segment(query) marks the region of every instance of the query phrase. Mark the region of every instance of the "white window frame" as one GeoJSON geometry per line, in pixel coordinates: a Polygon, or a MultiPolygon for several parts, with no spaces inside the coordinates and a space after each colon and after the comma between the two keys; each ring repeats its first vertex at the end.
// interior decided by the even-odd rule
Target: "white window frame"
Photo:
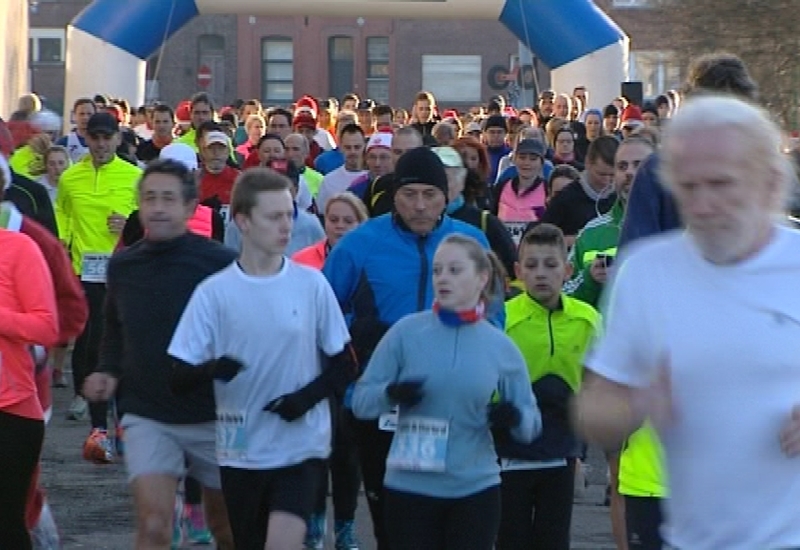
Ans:
{"type": "Polygon", "coordinates": [[[432,92],[438,101],[449,103],[468,103],[481,102],[482,86],[484,76],[483,72],[481,55],[432,55],[426,54],[422,56],[422,88],[432,92]],[[457,65],[456,60],[466,61],[470,61],[475,71],[474,80],[469,83],[469,87],[461,86],[460,89],[463,93],[457,97],[448,97],[446,93],[438,83],[438,79],[434,78],[433,75],[426,74],[425,68],[427,63],[432,63],[436,62],[441,65],[457,65]],[[431,76],[430,82],[425,76],[431,76]]]}
{"type": "Polygon", "coordinates": [[[58,65],[65,63],[66,30],[62,28],[30,28],[28,34],[31,41],[31,46],[30,59],[33,64],[58,65]],[[61,62],[41,61],[39,55],[39,39],[59,39],[61,44],[60,53],[61,62]]]}

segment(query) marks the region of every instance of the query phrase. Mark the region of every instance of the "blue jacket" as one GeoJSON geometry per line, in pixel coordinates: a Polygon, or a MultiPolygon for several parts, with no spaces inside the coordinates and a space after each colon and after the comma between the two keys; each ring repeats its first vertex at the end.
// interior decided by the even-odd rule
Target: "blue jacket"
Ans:
{"type": "MultiPolygon", "coordinates": [[[[421,237],[400,227],[393,218],[394,214],[390,213],[372,219],[350,232],[333,248],[324,265],[323,272],[330,283],[345,314],[355,317],[359,315],[355,301],[358,296],[371,293],[373,297],[378,320],[388,327],[406,315],[429,309],[433,304],[432,275],[432,261],[435,250],[445,237],[452,233],[461,233],[472,237],[488,249],[488,241],[480,229],[445,216],[441,224],[425,237],[421,237]]],[[[499,309],[489,305],[489,320],[497,326],[503,327],[505,314],[501,300],[499,309]]]]}
{"type": "Polygon", "coordinates": [[[673,197],[663,188],[658,174],[659,162],[659,154],[655,153],[645,160],[644,164],[638,169],[628,202],[618,247],[621,248],[630,242],[648,236],[664,232],[681,227],[681,221],[673,197]]]}
{"type": "Polygon", "coordinates": [[[343,153],[338,148],[321,153],[315,160],[315,169],[323,175],[325,175],[329,173],[343,165],[345,160],[343,153]]]}

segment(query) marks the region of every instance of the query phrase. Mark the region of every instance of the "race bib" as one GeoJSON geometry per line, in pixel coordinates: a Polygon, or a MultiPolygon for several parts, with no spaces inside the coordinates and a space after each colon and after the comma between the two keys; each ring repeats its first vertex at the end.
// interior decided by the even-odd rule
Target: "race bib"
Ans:
{"type": "Polygon", "coordinates": [[[229,224],[230,218],[230,205],[222,205],[220,208],[219,212],[222,218],[225,225],[229,224]]]}
{"type": "Polygon", "coordinates": [[[82,256],[81,281],[93,283],[105,283],[107,278],[107,264],[112,254],[92,253],[87,253],[82,256]]]}
{"type": "Polygon", "coordinates": [[[395,432],[397,427],[398,418],[399,410],[396,405],[390,412],[380,415],[379,420],[379,429],[382,431],[395,432]]]}
{"type": "Polygon", "coordinates": [[[524,221],[520,222],[516,222],[506,221],[504,224],[515,245],[519,245],[525,229],[529,223],[524,221]]]}
{"type": "Polygon", "coordinates": [[[445,472],[446,462],[447,446],[449,435],[449,423],[444,420],[421,417],[404,417],[399,419],[387,460],[387,468],[425,472],[445,472]]]}
{"type": "Polygon", "coordinates": [[[246,414],[241,412],[234,412],[218,411],[216,425],[216,447],[218,460],[242,460],[246,458],[247,446],[246,423],[246,414]]]}

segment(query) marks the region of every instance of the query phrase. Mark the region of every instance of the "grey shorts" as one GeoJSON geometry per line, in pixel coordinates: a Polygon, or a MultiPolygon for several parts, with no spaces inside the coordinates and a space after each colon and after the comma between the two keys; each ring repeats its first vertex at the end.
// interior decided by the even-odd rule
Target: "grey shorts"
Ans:
{"type": "Polygon", "coordinates": [[[221,489],[219,466],[216,457],[216,433],[214,421],[198,424],[167,424],[131,414],[125,414],[121,423],[125,431],[125,460],[129,482],[146,475],[169,475],[180,478],[188,474],[206,488],[221,489]]]}

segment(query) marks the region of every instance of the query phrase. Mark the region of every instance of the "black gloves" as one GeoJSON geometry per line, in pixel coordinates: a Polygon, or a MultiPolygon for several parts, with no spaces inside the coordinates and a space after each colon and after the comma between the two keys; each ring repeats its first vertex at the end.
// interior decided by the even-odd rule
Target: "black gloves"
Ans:
{"type": "Polygon", "coordinates": [[[177,359],[173,364],[170,380],[170,387],[173,393],[180,395],[189,393],[200,386],[213,380],[228,382],[234,378],[245,366],[239,361],[229,356],[224,356],[195,367],[177,359]]]}
{"type": "Polygon", "coordinates": [[[409,406],[413,406],[419,403],[424,396],[423,387],[425,380],[424,378],[413,378],[391,384],[385,389],[387,397],[394,403],[409,406]]]}
{"type": "Polygon", "coordinates": [[[348,343],[341,352],[329,358],[330,364],[318,377],[302,388],[292,393],[286,394],[273,400],[264,407],[264,411],[278,414],[284,421],[291,422],[301,417],[322,400],[338,392],[343,392],[349,384],[357,379],[360,374],[360,369],[356,354],[352,346],[348,343]]]}
{"type": "Polygon", "coordinates": [[[488,418],[492,428],[499,430],[510,429],[518,426],[521,420],[521,414],[518,408],[510,402],[504,401],[495,403],[489,404],[488,418]]]}

